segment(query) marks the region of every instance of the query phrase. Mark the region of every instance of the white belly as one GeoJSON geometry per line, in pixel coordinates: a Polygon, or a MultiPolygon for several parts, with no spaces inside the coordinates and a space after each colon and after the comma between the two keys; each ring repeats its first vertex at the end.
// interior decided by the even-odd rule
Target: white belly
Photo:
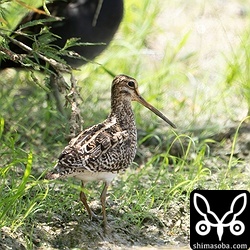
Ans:
{"type": "Polygon", "coordinates": [[[94,181],[104,181],[108,183],[109,183],[116,177],[117,173],[107,172],[96,172],[84,171],[80,173],[79,172],[75,174],[71,174],[70,176],[82,180],[84,183],[94,181]]]}

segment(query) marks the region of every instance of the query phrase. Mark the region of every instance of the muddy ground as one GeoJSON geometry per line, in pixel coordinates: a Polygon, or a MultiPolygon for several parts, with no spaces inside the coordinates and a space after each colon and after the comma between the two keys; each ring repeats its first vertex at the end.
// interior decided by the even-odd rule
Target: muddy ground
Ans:
{"type": "MultiPolygon", "coordinates": [[[[122,211],[117,212],[118,205],[113,201],[108,201],[108,217],[109,225],[105,234],[100,221],[90,221],[86,214],[81,211],[75,211],[70,215],[66,214],[56,214],[50,219],[44,217],[45,215],[36,214],[36,225],[34,225],[33,249],[41,249],[118,249],[188,249],[189,239],[189,207],[188,202],[177,202],[173,200],[167,213],[153,208],[150,212],[154,216],[144,219],[140,229],[137,225],[132,225],[130,221],[123,221],[119,215],[122,211]]],[[[218,157],[223,161],[228,161],[230,156],[233,139],[235,134],[236,128],[232,127],[210,137],[211,139],[226,140],[225,147],[211,146],[211,156],[218,157]]],[[[235,150],[234,157],[240,159],[244,162],[250,162],[250,124],[244,124],[240,130],[235,150]]],[[[25,249],[25,234],[21,232],[12,233],[8,227],[2,228],[0,243],[0,249],[25,249]]],[[[98,215],[101,211],[99,201],[93,201],[89,204],[98,215]]],[[[242,188],[243,183],[247,180],[239,180],[239,182],[235,183],[235,187],[242,188]]],[[[249,172],[249,165],[243,163],[244,167],[242,169],[249,172]]],[[[72,202],[78,202],[77,200],[72,202]]]]}

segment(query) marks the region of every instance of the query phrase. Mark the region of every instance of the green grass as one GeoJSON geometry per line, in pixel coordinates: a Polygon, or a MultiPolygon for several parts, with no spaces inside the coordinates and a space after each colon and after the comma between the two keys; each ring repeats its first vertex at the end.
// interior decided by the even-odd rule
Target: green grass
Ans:
{"type": "MultiPolygon", "coordinates": [[[[164,31],[156,22],[161,10],[162,1],[137,1],[127,0],[125,8],[127,11],[119,32],[111,45],[96,61],[115,74],[125,73],[138,79],[140,90],[145,99],[161,110],[177,125],[178,129],[173,131],[160,120],[139,104],[133,104],[139,134],[136,161],[126,172],[118,177],[110,188],[108,202],[108,218],[113,217],[125,226],[132,235],[137,229],[144,229],[148,224],[157,225],[167,231],[174,231],[174,226],[169,228],[167,223],[171,218],[170,211],[179,204],[188,210],[190,192],[194,189],[250,189],[248,182],[249,178],[246,161],[235,154],[239,142],[240,128],[246,124],[234,119],[235,132],[230,139],[224,138],[218,142],[211,136],[224,129],[224,125],[228,120],[228,115],[237,112],[227,105],[228,97],[234,94],[234,89],[226,89],[217,86],[221,83],[221,77],[215,87],[215,92],[221,92],[214,99],[206,97],[206,85],[211,84],[209,74],[197,66],[197,55],[199,51],[187,51],[186,47],[190,42],[192,31],[185,31],[174,41],[169,40],[159,58],[153,54],[152,40],[164,31]]],[[[43,178],[44,173],[53,167],[60,152],[67,144],[69,129],[68,119],[60,115],[56,110],[53,100],[48,102],[43,75],[36,74],[41,86],[36,85],[30,73],[18,72],[10,70],[2,78],[0,84],[0,105],[1,109],[0,124],[0,224],[2,237],[20,235],[19,242],[28,249],[51,245],[63,246],[63,235],[59,238],[57,231],[61,224],[66,226],[76,222],[80,224],[84,221],[89,222],[86,213],[78,200],[80,187],[78,181],[70,179],[66,181],[49,182],[43,178]],[[53,236],[54,230],[57,237],[53,236]]],[[[74,72],[79,84],[82,98],[81,110],[84,121],[83,128],[87,127],[105,119],[109,112],[110,100],[110,87],[112,79],[99,65],[93,63],[85,66],[79,71],[74,72]]],[[[98,200],[101,190],[101,184],[88,184],[86,191],[90,201],[98,200]]],[[[249,77],[245,69],[241,72],[238,66],[233,68],[242,78],[249,77]]],[[[236,49],[235,61],[241,58],[236,49]]],[[[245,84],[238,87],[245,93],[245,84]]],[[[247,46],[247,41],[243,40],[241,47],[247,46]]],[[[232,76],[231,85],[236,80],[232,76]]],[[[177,235],[183,232],[176,230],[177,235]]],[[[241,97],[239,91],[236,97],[241,97]]]]}
{"type": "Polygon", "coordinates": [[[240,92],[243,96],[247,103],[248,109],[248,115],[250,115],[250,44],[250,33],[246,28],[246,30],[242,35],[241,39],[241,43],[239,47],[233,50],[233,54],[228,57],[231,59],[227,59],[228,63],[227,64],[226,87],[235,87],[236,90],[240,92]]]}

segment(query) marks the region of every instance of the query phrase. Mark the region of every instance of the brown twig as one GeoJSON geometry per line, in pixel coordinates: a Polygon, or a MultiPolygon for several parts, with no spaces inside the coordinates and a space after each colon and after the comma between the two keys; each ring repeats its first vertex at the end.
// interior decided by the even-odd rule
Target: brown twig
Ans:
{"type": "Polygon", "coordinates": [[[6,48],[2,46],[0,46],[0,52],[1,52],[9,57],[12,61],[17,62],[18,62],[23,59],[23,56],[19,54],[17,54],[6,48]]]}
{"type": "Polygon", "coordinates": [[[47,14],[46,12],[42,10],[29,5],[24,2],[20,0],[15,0],[15,2],[29,10],[35,12],[39,14],[47,15],[47,14]]]}
{"type": "Polygon", "coordinates": [[[70,138],[74,138],[75,136],[81,132],[82,128],[83,119],[82,119],[79,107],[79,103],[78,102],[79,98],[81,98],[77,87],[77,81],[73,75],[72,73],[71,75],[70,81],[71,83],[71,87],[70,91],[66,96],[67,101],[71,104],[71,109],[70,128],[70,138]]]}
{"type": "MultiPolygon", "coordinates": [[[[71,73],[72,68],[68,65],[63,64],[58,62],[55,60],[51,58],[47,58],[47,57],[37,52],[35,52],[38,57],[47,63],[58,73],[60,72],[71,73]]],[[[14,44],[21,48],[25,51],[29,52],[30,53],[34,53],[34,50],[25,44],[17,40],[10,37],[7,37],[5,34],[4,37],[11,41],[14,44]]]]}

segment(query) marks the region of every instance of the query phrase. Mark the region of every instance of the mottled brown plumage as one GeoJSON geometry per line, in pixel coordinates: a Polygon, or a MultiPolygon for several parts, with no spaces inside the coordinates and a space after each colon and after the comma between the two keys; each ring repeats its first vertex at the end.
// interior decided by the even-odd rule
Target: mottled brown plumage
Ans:
{"type": "MultiPolygon", "coordinates": [[[[131,105],[131,101],[137,101],[149,109],[173,127],[176,126],[170,121],[159,111],[149,104],[140,96],[136,80],[125,75],[118,75],[113,80],[111,92],[111,112],[107,119],[103,122],[93,126],[81,132],[76,138],[72,139],[67,147],[63,151],[60,156],[53,172],[49,173],[47,177],[51,179],[69,177],[74,177],[82,181],[82,187],[87,181],[103,180],[105,185],[101,195],[101,200],[104,225],[105,228],[107,223],[105,206],[106,198],[106,193],[108,186],[118,172],[126,169],[132,162],[136,154],[137,140],[137,134],[134,117],[131,105]]],[[[90,218],[95,217],[88,205],[85,194],[81,191],[80,198],[88,212],[90,218]]]]}

